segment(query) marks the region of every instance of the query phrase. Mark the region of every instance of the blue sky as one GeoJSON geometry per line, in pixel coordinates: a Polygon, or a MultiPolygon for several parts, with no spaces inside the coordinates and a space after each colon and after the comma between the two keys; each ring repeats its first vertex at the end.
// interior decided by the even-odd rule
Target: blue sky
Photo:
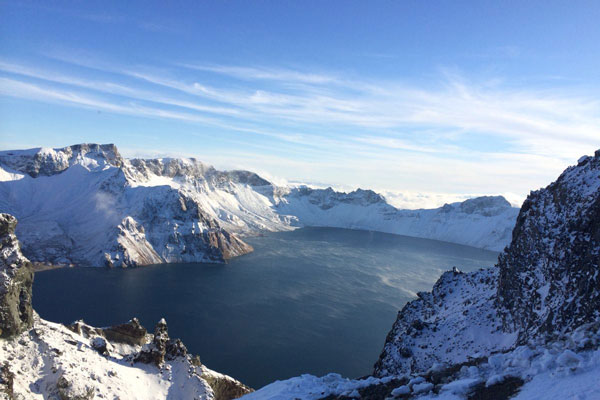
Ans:
{"type": "Polygon", "coordinates": [[[550,181],[579,157],[600,147],[600,1],[217,1],[187,2],[0,1],[0,148],[56,147],[83,142],[115,143],[126,156],[193,156],[222,168],[248,168],[275,179],[331,184],[341,188],[371,188],[393,195],[410,206],[428,206],[474,194],[507,194],[515,201],[550,181]]]}

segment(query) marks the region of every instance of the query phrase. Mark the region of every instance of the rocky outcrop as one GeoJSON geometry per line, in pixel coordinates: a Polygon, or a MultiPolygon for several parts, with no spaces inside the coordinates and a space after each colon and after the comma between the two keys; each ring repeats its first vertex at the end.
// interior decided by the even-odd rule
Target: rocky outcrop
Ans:
{"type": "Polygon", "coordinates": [[[510,246],[501,254],[495,267],[466,274],[461,273],[457,270],[443,274],[430,293],[419,293],[419,298],[407,304],[400,312],[387,338],[374,372],[376,376],[410,373],[424,373],[432,369],[443,368],[511,350],[517,346],[549,343],[562,335],[572,332],[579,327],[593,327],[600,319],[600,150],[594,156],[581,158],[576,166],[568,168],[554,183],[543,189],[531,193],[521,208],[510,246]]]}
{"type": "Polygon", "coordinates": [[[252,389],[231,377],[208,370],[204,369],[201,377],[206,380],[213,390],[215,396],[215,400],[230,400],[239,398],[254,391],[252,389]]]}
{"type": "Polygon", "coordinates": [[[554,183],[543,189],[531,193],[521,208],[510,246],[499,258],[498,266],[500,271],[496,306],[500,309],[505,331],[518,331],[520,344],[533,338],[552,335],[557,331],[570,331],[583,324],[597,320],[600,316],[600,149],[593,157],[582,157],[577,165],[569,168],[554,183]]]}
{"type": "Polygon", "coordinates": [[[172,360],[178,357],[185,357],[187,354],[187,349],[180,339],[171,339],[168,334],[168,328],[165,320],[161,319],[156,325],[152,341],[143,347],[142,349],[134,359],[134,361],[161,366],[165,360],[172,360]]]}
{"type": "Polygon", "coordinates": [[[147,333],[146,329],[142,326],[137,318],[134,318],[126,323],[104,328],[101,328],[103,335],[111,342],[142,346],[146,343],[147,333]]]}
{"type": "Polygon", "coordinates": [[[14,233],[17,221],[13,216],[6,214],[0,214],[0,240],[1,244],[0,255],[0,337],[5,338],[13,336],[31,327],[33,322],[32,295],[33,272],[30,263],[21,253],[19,244],[14,233]]]}

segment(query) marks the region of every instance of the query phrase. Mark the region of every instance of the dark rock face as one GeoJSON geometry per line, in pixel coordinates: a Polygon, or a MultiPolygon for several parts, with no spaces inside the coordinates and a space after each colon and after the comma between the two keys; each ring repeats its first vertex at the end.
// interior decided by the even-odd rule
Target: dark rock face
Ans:
{"type": "Polygon", "coordinates": [[[33,323],[32,296],[33,273],[29,262],[21,253],[19,244],[14,233],[17,221],[13,216],[6,214],[0,214],[0,337],[5,338],[13,336],[31,327],[33,323]]]}
{"type": "Polygon", "coordinates": [[[215,375],[203,375],[204,378],[212,388],[215,395],[215,400],[230,400],[238,398],[253,391],[252,389],[230,377],[223,375],[219,376],[215,375]]]}
{"type": "Polygon", "coordinates": [[[117,343],[123,343],[133,345],[145,345],[147,330],[142,326],[137,318],[134,318],[126,323],[105,328],[101,328],[103,334],[109,341],[117,343]]]}
{"type": "Polygon", "coordinates": [[[570,167],[553,183],[544,189],[532,192],[524,203],[514,229],[512,243],[499,259],[499,278],[497,301],[505,331],[519,331],[519,342],[523,343],[536,336],[545,337],[556,331],[569,331],[583,324],[600,318],[600,150],[592,157],[583,157],[576,166],[570,167]]]}
{"type": "Polygon", "coordinates": [[[165,360],[171,360],[180,357],[185,357],[187,354],[187,349],[183,343],[178,339],[171,339],[169,338],[167,325],[165,320],[161,319],[156,325],[154,335],[152,342],[148,344],[139,352],[134,361],[161,366],[165,360]]]}
{"type": "Polygon", "coordinates": [[[5,361],[0,368],[0,398],[14,399],[14,393],[13,389],[14,383],[14,373],[10,371],[10,367],[9,362],[5,361]]]}

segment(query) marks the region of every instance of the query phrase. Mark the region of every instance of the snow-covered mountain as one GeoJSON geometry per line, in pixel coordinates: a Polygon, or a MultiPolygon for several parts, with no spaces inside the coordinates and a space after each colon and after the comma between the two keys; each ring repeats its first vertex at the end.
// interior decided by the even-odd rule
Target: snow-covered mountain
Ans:
{"type": "Polygon", "coordinates": [[[568,398],[591,399],[600,398],[600,237],[600,149],[591,157],[582,157],[576,166],[570,167],[553,183],[545,188],[531,193],[521,208],[511,243],[500,256],[497,266],[465,274],[456,269],[443,274],[430,293],[418,293],[418,299],[404,305],[387,337],[372,377],[353,380],[332,374],[319,378],[307,375],[272,384],[250,395],[247,399],[351,399],[355,398],[434,399],[563,399],[568,398]]]}
{"type": "Polygon", "coordinates": [[[19,244],[14,233],[16,218],[6,214],[0,214],[0,399],[48,399],[81,400],[96,398],[115,399],[157,399],[231,400],[251,391],[248,387],[230,377],[211,370],[202,364],[199,357],[188,354],[186,348],[180,340],[169,337],[165,320],[159,321],[153,335],[149,335],[136,319],[124,324],[103,328],[94,328],[80,321],[68,326],[43,320],[32,310],[31,299],[33,276],[30,263],[21,253],[19,244]]]}
{"type": "Polygon", "coordinates": [[[387,203],[383,197],[370,190],[358,190],[348,193],[335,192],[331,189],[313,189],[306,187],[279,187],[249,171],[219,171],[194,159],[123,159],[114,145],[81,144],[58,149],[37,149],[0,152],[0,211],[15,215],[20,221],[17,232],[22,243],[24,252],[33,262],[98,266],[122,266],[183,261],[221,261],[253,250],[239,237],[264,230],[279,231],[305,226],[321,226],[373,230],[452,242],[499,251],[508,243],[518,210],[501,197],[481,197],[431,210],[399,210],[387,203]]]}

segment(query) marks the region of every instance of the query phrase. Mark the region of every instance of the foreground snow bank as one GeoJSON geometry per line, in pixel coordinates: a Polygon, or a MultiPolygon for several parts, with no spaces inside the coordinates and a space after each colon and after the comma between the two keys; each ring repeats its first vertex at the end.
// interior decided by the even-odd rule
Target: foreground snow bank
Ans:
{"type": "Polygon", "coordinates": [[[0,341],[0,360],[4,360],[2,372],[4,384],[0,384],[0,397],[22,399],[46,399],[50,398],[73,399],[103,398],[108,399],[230,399],[250,391],[244,385],[230,377],[216,373],[201,365],[198,358],[184,353],[167,354],[163,362],[158,365],[135,361],[148,347],[126,341],[111,341],[106,338],[102,329],[91,327],[79,322],[70,329],[63,325],[46,321],[36,315],[33,328],[11,339],[0,341]],[[231,393],[237,392],[237,396],[224,396],[226,384],[231,393]]]}

